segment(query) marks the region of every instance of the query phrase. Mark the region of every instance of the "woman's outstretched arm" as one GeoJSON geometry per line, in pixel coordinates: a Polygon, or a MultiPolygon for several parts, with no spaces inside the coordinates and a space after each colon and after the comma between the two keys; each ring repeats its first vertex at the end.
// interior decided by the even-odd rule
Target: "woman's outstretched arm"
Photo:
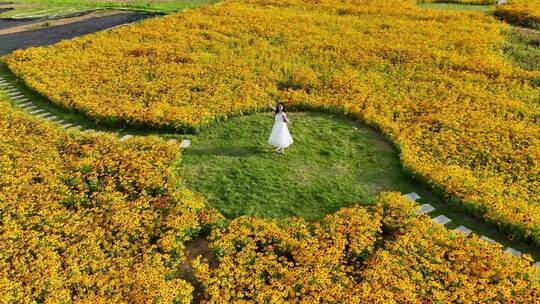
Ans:
{"type": "Polygon", "coordinates": [[[290,123],[290,121],[287,116],[286,113],[283,113],[283,118],[285,123],[290,123]]]}
{"type": "Polygon", "coordinates": [[[277,110],[276,109],[276,107],[270,104],[266,105],[273,111],[277,110]]]}

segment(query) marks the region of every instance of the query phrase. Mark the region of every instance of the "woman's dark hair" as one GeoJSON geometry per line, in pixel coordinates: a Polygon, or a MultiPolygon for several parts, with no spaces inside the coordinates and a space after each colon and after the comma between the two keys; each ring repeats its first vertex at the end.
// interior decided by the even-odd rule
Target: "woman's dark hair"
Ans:
{"type": "Polygon", "coordinates": [[[286,109],[285,106],[283,102],[280,102],[276,105],[275,110],[275,114],[276,116],[279,112],[279,105],[282,105],[282,112],[286,113],[286,109]]]}

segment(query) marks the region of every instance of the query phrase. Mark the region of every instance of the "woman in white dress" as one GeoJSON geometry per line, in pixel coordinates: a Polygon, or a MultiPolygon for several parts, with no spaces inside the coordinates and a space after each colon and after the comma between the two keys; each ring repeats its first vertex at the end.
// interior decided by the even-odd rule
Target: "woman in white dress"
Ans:
{"type": "Polygon", "coordinates": [[[286,114],[286,110],[284,104],[280,102],[275,108],[270,106],[274,111],[274,116],[275,122],[273,127],[269,138],[268,143],[276,148],[276,152],[284,154],[284,149],[290,146],[293,142],[292,136],[289,132],[287,125],[290,121],[288,119],[286,114]]]}

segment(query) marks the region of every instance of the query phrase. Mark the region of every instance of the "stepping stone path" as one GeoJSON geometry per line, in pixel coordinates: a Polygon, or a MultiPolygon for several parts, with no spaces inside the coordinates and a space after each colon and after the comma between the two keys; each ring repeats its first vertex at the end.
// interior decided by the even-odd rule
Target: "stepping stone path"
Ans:
{"type": "Polygon", "coordinates": [[[414,201],[415,201],[421,198],[417,193],[413,192],[409,193],[404,196],[406,197],[414,201]]]}
{"type": "Polygon", "coordinates": [[[444,215],[440,215],[432,219],[433,222],[437,224],[445,225],[451,222],[452,220],[444,215]]]}
{"type": "Polygon", "coordinates": [[[467,235],[471,233],[472,231],[472,230],[466,227],[461,225],[462,226],[460,226],[453,230],[460,233],[463,233],[467,235]]]}
{"type": "Polygon", "coordinates": [[[133,137],[133,135],[128,134],[124,136],[119,140],[122,142],[123,142],[133,137]]]}
{"type": "Polygon", "coordinates": [[[483,235],[479,238],[482,240],[490,244],[492,244],[497,243],[492,239],[483,235]]]}
{"type": "MultiPolygon", "coordinates": [[[[431,220],[437,224],[445,225],[453,221],[446,216],[441,214],[431,220]]],[[[417,212],[419,214],[424,214],[429,213],[434,211],[436,209],[432,205],[428,204],[422,204],[417,212]]],[[[455,232],[462,233],[469,236],[473,231],[465,226],[461,225],[454,229],[455,232]]],[[[511,247],[507,247],[505,252],[510,254],[515,257],[519,257],[523,254],[521,252],[511,247]]],[[[407,198],[411,200],[416,201],[422,197],[414,192],[403,195],[407,198]]],[[[486,236],[482,235],[480,239],[490,244],[495,244],[496,242],[492,239],[486,236]]],[[[535,264],[540,272],[540,262],[536,262],[535,264]]]]}
{"type": "Polygon", "coordinates": [[[183,139],[185,140],[182,140],[180,147],[181,145],[181,148],[188,148],[191,144],[191,140],[187,139],[183,139]]]}
{"type": "Polygon", "coordinates": [[[522,255],[523,254],[519,251],[511,247],[507,247],[507,250],[506,248],[505,253],[509,253],[516,257],[518,257],[522,255]]]}
{"type": "Polygon", "coordinates": [[[435,210],[435,209],[432,205],[428,204],[424,204],[422,205],[421,205],[419,210],[416,212],[419,214],[424,214],[429,213],[435,210]]]}

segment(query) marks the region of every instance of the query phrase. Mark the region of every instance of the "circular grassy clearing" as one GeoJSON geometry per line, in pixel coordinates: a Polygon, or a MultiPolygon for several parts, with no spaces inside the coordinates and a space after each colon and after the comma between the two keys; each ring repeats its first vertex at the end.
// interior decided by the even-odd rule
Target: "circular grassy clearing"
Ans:
{"type": "Polygon", "coordinates": [[[184,151],[180,173],[189,189],[203,193],[207,200],[207,205],[219,209],[228,219],[243,215],[252,215],[267,218],[284,218],[290,216],[300,216],[310,220],[316,220],[343,207],[358,203],[370,203],[380,191],[393,190],[408,192],[418,188],[417,184],[403,172],[397,151],[376,132],[348,119],[320,113],[302,112],[288,113],[292,123],[289,127],[295,142],[283,155],[278,154],[266,143],[273,124],[273,113],[260,114],[235,118],[219,124],[194,137],[192,146],[184,151]]]}

